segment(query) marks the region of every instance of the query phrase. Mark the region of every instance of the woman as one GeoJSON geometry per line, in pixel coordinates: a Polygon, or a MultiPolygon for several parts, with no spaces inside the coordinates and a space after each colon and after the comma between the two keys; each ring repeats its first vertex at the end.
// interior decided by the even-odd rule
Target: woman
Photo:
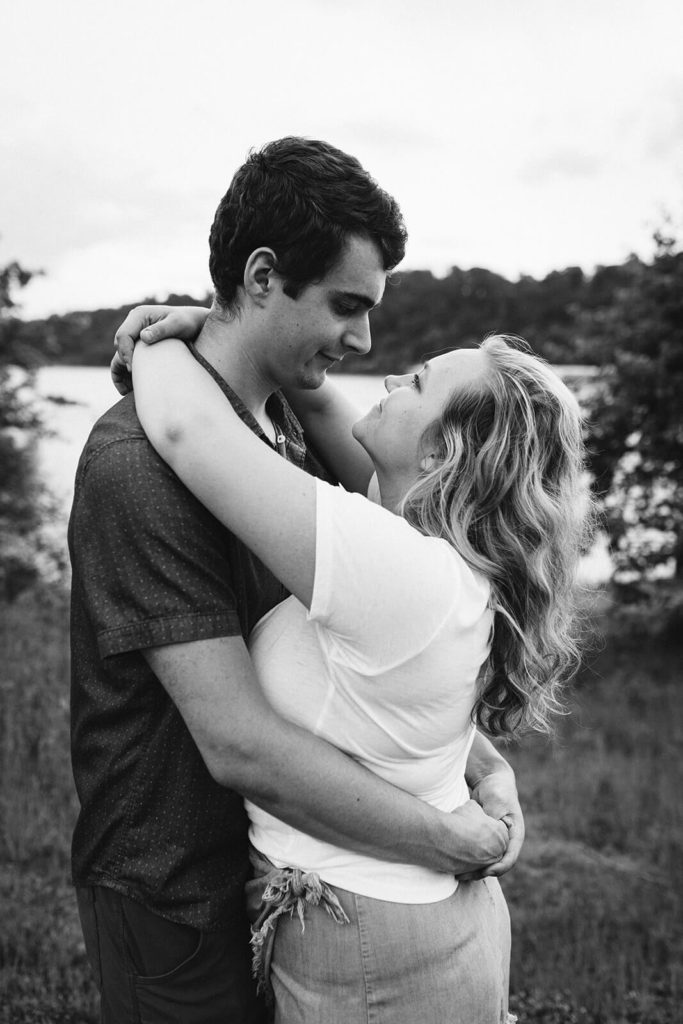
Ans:
{"type": "MultiPolygon", "coordinates": [[[[225,402],[217,386],[179,342],[136,350],[134,373],[137,412],[151,442],[194,494],[271,568],[293,595],[258,623],[249,645],[266,695],[280,712],[332,742],[386,779],[446,811],[469,799],[463,772],[476,723],[494,734],[509,735],[526,725],[544,729],[557,705],[558,688],[577,663],[569,622],[571,590],[584,528],[580,414],[574,397],[546,364],[495,336],[474,350],[460,350],[432,359],[419,373],[387,378],[385,398],[355,425],[347,444],[352,462],[360,444],[375,466],[377,503],[316,480],[280,458],[249,431],[225,402]],[[224,454],[238,447],[244,459],[232,460],[224,454]]],[[[312,839],[249,804],[256,880],[250,884],[256,962],[273,987],[276,1022],[445,1021],[491,1024],[507,1018],[509,919],[496,878],[466,882],[413,866],[383,863],[312,839]]],[[[312,423],[334,423],[334,396],[326,384],[313,400],[312,423]]]]}

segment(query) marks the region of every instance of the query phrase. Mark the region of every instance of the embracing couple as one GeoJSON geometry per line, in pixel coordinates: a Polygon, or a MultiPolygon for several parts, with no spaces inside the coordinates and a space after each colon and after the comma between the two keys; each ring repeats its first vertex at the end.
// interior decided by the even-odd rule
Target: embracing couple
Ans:
{"type": "Polygon", "coordinates": [[[431,358],[416,372],[387,377],[385,398],[363,417],[325,375],[346,354],[370,349],[369,312],[381,302],[387,277],[403,256],[406,235],[398,206],[353,158],[322,142],[286,137],[251,155],[232,180],[210,230],[210,266],[216,295],[210,311],[141,307],[119,329],[115,380],[131,365],[134,389],[96,423],[80,460],[69,533],[72,562],[72,761],[81,808],[73,843],[73,871],[87,953],[100,988],[102,1022],[373,1024],[499,1024],[508,1020],[509,919],[497,876],[513,866],[524,838],[513,772],[488,739],[546,725],[577,655],[567,622],[583,525],[581,425],[577,402],[549,367],[502,336],[431,358]]]}

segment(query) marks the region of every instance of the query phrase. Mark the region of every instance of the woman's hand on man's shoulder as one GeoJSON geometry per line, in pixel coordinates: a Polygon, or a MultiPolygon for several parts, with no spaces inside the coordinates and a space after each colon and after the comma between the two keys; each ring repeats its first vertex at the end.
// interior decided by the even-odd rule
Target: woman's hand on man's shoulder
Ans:
{"type": "Polygon", "coordinates": [[[117,330],[114,339],[115,354],[110,365],[110,371],[114,385],[123,396],[132,390],[131,365],[135,345],[140,339],[149,345],[170,338],[177,338],[187,341],[194,341],[201,332],[209,312],[208,308],[197,306],[141,305],[132,309],[117,330]]]}

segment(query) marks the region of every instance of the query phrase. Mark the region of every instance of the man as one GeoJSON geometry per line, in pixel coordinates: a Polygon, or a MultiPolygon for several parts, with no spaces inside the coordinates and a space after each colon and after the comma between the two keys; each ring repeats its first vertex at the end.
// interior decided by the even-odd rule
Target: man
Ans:
{"type": "MultiPolygon", "coordinates": [[[[69,533],[73,570],[73,765],[81,807],[73,843],[73,872],[88,953],[101,990],[103,1021],[244,1022],[260,1018],[251,987],[242,888],[248,872],[247,831],[242,795],[303,831],[376,856],[459,873],[500,857],[487,818],[472,805],[447,816],[384,783],[335,749],[277,716],[262,698],[244,641],[258,619],[286,595],[264,566],[195,500],[149,446],[128,395],[96,424],[79,464],[69,533]]],[[[382,297],[386,275],[403,257],[405,234],[399,209],[353,158],[323,143],[288,138],[271,144],[249,158],[237,172],[217,211],[210,238],[210,268],[217,296],[193,352],[246,423],[285,457],[321,476],[327,473],[306,448],[300,425],[277,391],[282,386],[316,389],[324,380],[327,368],[349,351],[369,351],[368,312],[382,297]],[[268,291],[269,274],[284,281],[275,310],[268,291]]],[[[490,815],[507,820],[512,841],[496,870],[507,870],[517,856],[523,833],[512,773],[486,740],[478,736],[468,766],[468,781],[490,815]]],[[[131,317],[135,331],[151,318],[146,310],[131,317]]]]}

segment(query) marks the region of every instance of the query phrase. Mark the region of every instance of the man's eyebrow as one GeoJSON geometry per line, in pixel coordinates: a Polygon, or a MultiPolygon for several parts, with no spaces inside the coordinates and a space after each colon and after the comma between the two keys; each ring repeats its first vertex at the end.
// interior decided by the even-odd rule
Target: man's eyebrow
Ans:
{"type": "Polygon", "coordinates": [[[376,308],[380,303],[382,299],[376,300],[365,294],[353,292],[340,289],[340,290],[334,292],[335,297],[353,300],[369,310],[376,308]]]}

